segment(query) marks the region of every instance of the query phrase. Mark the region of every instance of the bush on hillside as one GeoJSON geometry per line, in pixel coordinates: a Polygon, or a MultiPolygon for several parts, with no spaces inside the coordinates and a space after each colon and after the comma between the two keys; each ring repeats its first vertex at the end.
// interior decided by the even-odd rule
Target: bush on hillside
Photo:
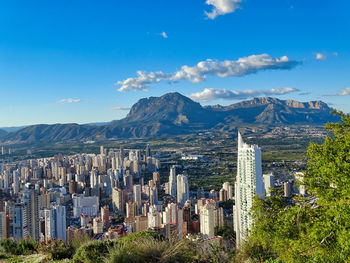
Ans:
{"type": "Polygon", "coordinates": [[[99,241],[95,240],[84,244],[81,246],[79,248],[76,252],[73,258],[73,262],[76,263],[90,263],[103,262],[108,255],[109,251],[109,249],[113,247],[113,242],[111,241],[99,241]]]}
{"type": "Polygon", "coordinates": [[[93,240],[89,235],[85,234],[76,234],[73,239],[70,243],[69,245],[76,251],[78,250],[80,246],[89,242],[93,241],[93,240]]]}
{"type": "Polygon", "coordinates": [[[50,259],[57,260],[65,259],[69,259],[73,257],[75,251],[73,247],[71,245],[67,245],[61,240],[51,239],[46,243],[42,243],[38,248],[39,252],[41,252],[49,255],[50,259]]]}
{"type": "Polygon", "coordinates": [[[26,255],[36,251],[36,245],[37,245],[35,241],[31,239],[25,239],[18,242],[12,239],[5,239],[0,241],[0,245],[6,253],[8,253],[14,255],[26,255]]]}

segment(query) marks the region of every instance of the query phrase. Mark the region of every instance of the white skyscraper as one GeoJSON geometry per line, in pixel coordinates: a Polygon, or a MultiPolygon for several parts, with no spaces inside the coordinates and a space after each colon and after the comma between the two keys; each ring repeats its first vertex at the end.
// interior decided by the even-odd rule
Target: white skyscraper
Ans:
{"type": "Polygon", "coordinates": [[[95,169],[93,169],[90,174],[90,184],[91,188],[97,188],[99,183],[98,180],[98,171],[95,169]]]}
{"type": "Polygon", "coordinates": [[[177,201],[182,207],[189,198],[189,192],[188,179],[186,175],[179,174],[181,175],[177,175],[177,201]]]}
{"type": "Polygon", "coordinates": [[[176,170],[175,166],[173,166],[170,168],[169,185],[169,194],[172,196],[176,197],[177,186],[176,185],[176,170]]]}
{"type": "Polygon", "coordinates": [[[214,212],[215,208],[215,204],[213,203],[208,203],[201,207],[200,210],[200,231],[202,235],[205,239],[214,237],[214,226],[215,220],[214,216],[215,216],[214,212]]]}
{"type": "Polygon", "coordinates": [[[240,247],[243,241],[251,228],[252,223],[252,219],[249,215],[255,196],[262,196],[264,193],[264,188],[262,174],[261,149],[256,145],[249,145],[244,142],[239,131],[238,134],[238,149],[237,172],[235,187],[235,196],[234,219],[234,225],[236,233],[236,246],[240,247]]]}

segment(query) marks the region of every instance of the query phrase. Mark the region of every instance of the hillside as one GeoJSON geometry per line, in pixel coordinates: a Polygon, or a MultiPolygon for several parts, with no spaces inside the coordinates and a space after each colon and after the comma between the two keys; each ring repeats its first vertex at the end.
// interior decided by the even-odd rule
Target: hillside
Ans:
{"type": "Polygon", "coordinates": [[[169,93],[159,97],[152,97],[142,99],[132,106],[131,110],[125,118],[101,125],[56,124],[52,125],[35,125],[26,127],[20,130],[3,135],[0,140],[6,143],[23,143],[46,142],[99,140],[125,138],[135,138],[177,134],[187,134],[201,130],[231,128],[238,128],[247,125],[266,125],[270,126],[283,125],[319,125],[331,121],[337,121],[338,117],[333,116],[327,104],[321,101],[301,102],[290,100],[280,100],[276,98],[264,97],[241,102],[226,106],[207,106],[203,107],[189,98],[178,93],[169,93]]]}
{"type": "Polygon", "coordinates": [[[6,134],[8,133],[4,130],[2,129],[1,129],[0,130],[0,137],[6,134]]]}
{"type": "Polygon", "coordinates": [[[42,124],[40,125],[34,125],[26,127],[20,130],[15,132],[8,133],[0,140],[10,143],[23,143],[46,142],[52,142],[76,140],[87,140],[91,138],[97,138],[100,133],[99,127],[87,125],[69,124],[56,124],[50,125],[42,124]]]}

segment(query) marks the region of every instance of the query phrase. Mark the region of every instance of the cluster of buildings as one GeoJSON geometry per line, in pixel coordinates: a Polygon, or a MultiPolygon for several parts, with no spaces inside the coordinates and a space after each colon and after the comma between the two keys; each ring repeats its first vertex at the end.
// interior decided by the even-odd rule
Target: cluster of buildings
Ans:
{"type": "MultiPolygon", "coordinates": [[[[200,234],[204,240],[215,240],[215,228],[225,226],[234,227],[238,246],[240,246],[248,234],[253,223],[249,213],[255,196],[271,195],[271,189],[276,185],[273,174],[262,175],[261,151],[258,146],[245,144],[242,138],[238,133],[237,179],[234,188],[226,181],[219,191],[212,190],[206,194],[202,187],[195,192],[189,190],[189,176],[184,172],[178,173],[176,164],[170,167],[169,176],[159,176],[160,161],[152,155],[151,149],[148,144],[145,150],[123,149],[105,149],[101,146],[99,154],[82,154],[70,156],[63,156],[59,154],[55,157],[0,164],[0,239],[12,237],[17,240],[31,237],[37,241],[47,242],[51,239],[61,239],[68,243],[78,235],[89,235],[97,239],[113,239],[122,237],[131,233],[151,229],[155,230],[167,237],[183,238],[188,234],[200,234]],[[228,202],[234,203],[233,214],[226,211],[221,204],[228,202]]],[[[293,182],[284,182],[285,195],[291,195],[294,190],[293,182]]],[[[299,174],[299,181],[303,174],[299,174]]]]}
{"type": "MultiPolygon", "coordinates": [[[[141,151],[131,149],[126,151],[122,148],[118,151],[111,149],[107,152],[101,145],[100,154],[82,154],[71,156],[63,156],[59,154],[52,158],[36,159],[0,164],[0,238],[12,238],[19,240],[31,237],[37,241],[47,241],[51,239],[60,239],[67,241],[78,233],[104,238],[105,233],[107,237],[113,235],[106,233],[115,229],[110,227],[109,222],[116,218],[120,213],[115,205],[115,193],[121,187],[126,194],[127,200],[133,198],[135,192],[136,201],[141,206],[140,187],[143,182],[142,174],[156,172],[160,165],[159,159],[153,158],[149,147],[147,147],[145,154],[141,156],[141,151]],[[140,185],[135,185],[134,181],[139,181],[140,185]]],[[[115,230],[123,235],[127,234],[125,226],[121,230],[117,226],[115,230]]],[[[154,190],[148,188],[149,193],[154,190]]]]}

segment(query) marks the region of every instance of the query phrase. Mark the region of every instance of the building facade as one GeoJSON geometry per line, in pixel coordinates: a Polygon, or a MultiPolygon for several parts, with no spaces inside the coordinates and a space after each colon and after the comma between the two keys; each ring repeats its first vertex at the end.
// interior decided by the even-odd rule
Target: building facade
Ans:
{"type": "Polygon", "coordinates": [[[237,172],[235,187],[235,197],[234,218],[234,226],[236,233],[236,246],[240,247],[250,231],[252,223],[252,219],[249,215],[255,196],[264,196],[264,188],[262,174],[261,149],[256,145],[251,145],[244,143],[241,135],[238,131],[238,149],[237,172]]]}

